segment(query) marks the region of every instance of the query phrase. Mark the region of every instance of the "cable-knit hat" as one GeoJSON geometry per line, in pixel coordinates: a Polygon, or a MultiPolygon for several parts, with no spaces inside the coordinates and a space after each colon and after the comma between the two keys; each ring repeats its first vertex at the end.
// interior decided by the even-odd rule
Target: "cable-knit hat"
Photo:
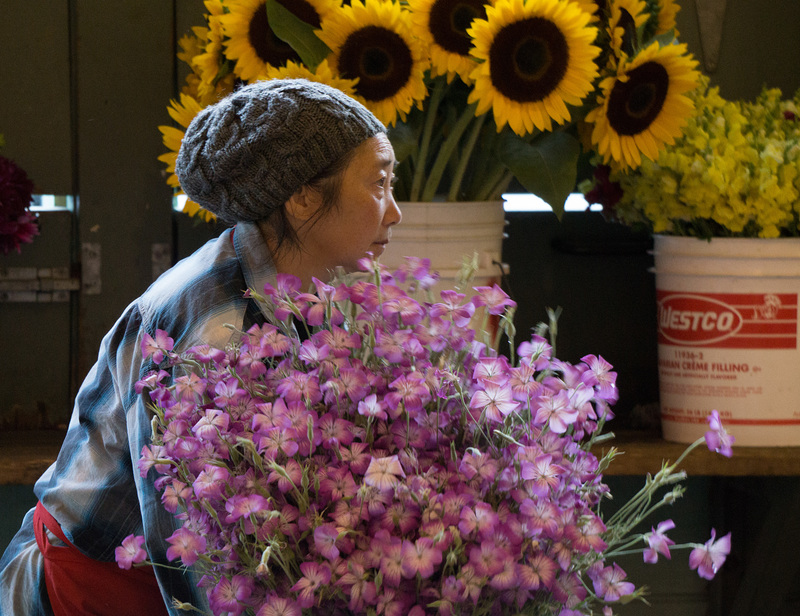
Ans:
{"type": "Polygon", "coordinates": [[[204,108],[193,120],[187,129],[176,160],[175,171],[187,196],[222,219],[231,222],[265,220],[301,187],[350,150],[386,129],[366,107],[335,88],[303,79],[277,79],[258,82],[242,87],[219,102],[204,108]]]}

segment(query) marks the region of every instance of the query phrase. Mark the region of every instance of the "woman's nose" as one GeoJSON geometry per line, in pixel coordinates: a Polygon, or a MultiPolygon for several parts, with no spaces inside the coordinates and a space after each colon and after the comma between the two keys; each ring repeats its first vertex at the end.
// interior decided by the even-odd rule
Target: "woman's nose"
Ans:
{"type": "Polygon", "coordinates": [[[402,219],[402,212],[393,195],[389,195],[390,203],[384,219],[387,226],[392,226],[400,223],[402,219]]]}

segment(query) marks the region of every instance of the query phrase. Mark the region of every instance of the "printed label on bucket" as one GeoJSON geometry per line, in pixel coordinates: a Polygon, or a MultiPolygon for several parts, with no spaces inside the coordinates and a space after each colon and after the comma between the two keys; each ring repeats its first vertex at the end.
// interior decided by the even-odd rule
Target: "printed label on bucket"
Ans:
{"type": "Polygon", "coordinates": [[[800,352],[798,348],[798,293],[781,292],[745,293],[707,293],[690,290],[676,291],[657,288],[659,357],[658,361],[662,419],[665,438],[690,442],[707,430],[706,416],[713,409],[717,410],[740,445],[792,444],[797,442],[800,426],[800,381],[797,374],[800,352]]]}
{"type": "Polygon", "coordinates": [[[657,288],[658,322],[658,343],[682,346],[702,346],[712,348],[765,349],[797,349],[797,294],[787,293],[699,293],[673,292],[657,288]]]}

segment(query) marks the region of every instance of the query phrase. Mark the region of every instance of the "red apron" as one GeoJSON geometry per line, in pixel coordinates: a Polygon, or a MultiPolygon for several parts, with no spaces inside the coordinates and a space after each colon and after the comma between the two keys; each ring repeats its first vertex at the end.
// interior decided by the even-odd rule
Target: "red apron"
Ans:
{"type": "Polygon", "coordinates": [[[116,562],[104,562],[95,560],[83,554],[68,541],[57,521],[39,501],[36,506],[33,520],[35,535],[39,549],[43,555],[46,586],[50,602],[55,616],[93,615],[98,616],[121,616],[164,615],[168,614],[154,574],[151,567],[141,567],[128,570],[121,569],[116,562]],[[55,546],[50,543],[45,532],[45,527],[64,542],[65,546],[55,546]]]}

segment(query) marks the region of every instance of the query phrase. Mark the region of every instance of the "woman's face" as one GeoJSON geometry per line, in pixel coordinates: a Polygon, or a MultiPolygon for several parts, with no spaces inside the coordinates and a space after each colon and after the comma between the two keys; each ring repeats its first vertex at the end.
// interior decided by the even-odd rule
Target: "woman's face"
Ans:
{"type": "Polygon", "coordinates": [[[391,227],[401,221],[401,213],[394,198],[392,188],[395,160],[393,148],[386,135],[379,133],[357,147],[350,162],[342,174],[340,195],[337,203],[326,211],[316,222],[305,229],[300,242],[305,259],[310,257],[317,271],[331,271],[337,266],[342,266],[348,271],[356,271],[358,262],[368,251],[380,257],[391,236],[391,227]]]}

